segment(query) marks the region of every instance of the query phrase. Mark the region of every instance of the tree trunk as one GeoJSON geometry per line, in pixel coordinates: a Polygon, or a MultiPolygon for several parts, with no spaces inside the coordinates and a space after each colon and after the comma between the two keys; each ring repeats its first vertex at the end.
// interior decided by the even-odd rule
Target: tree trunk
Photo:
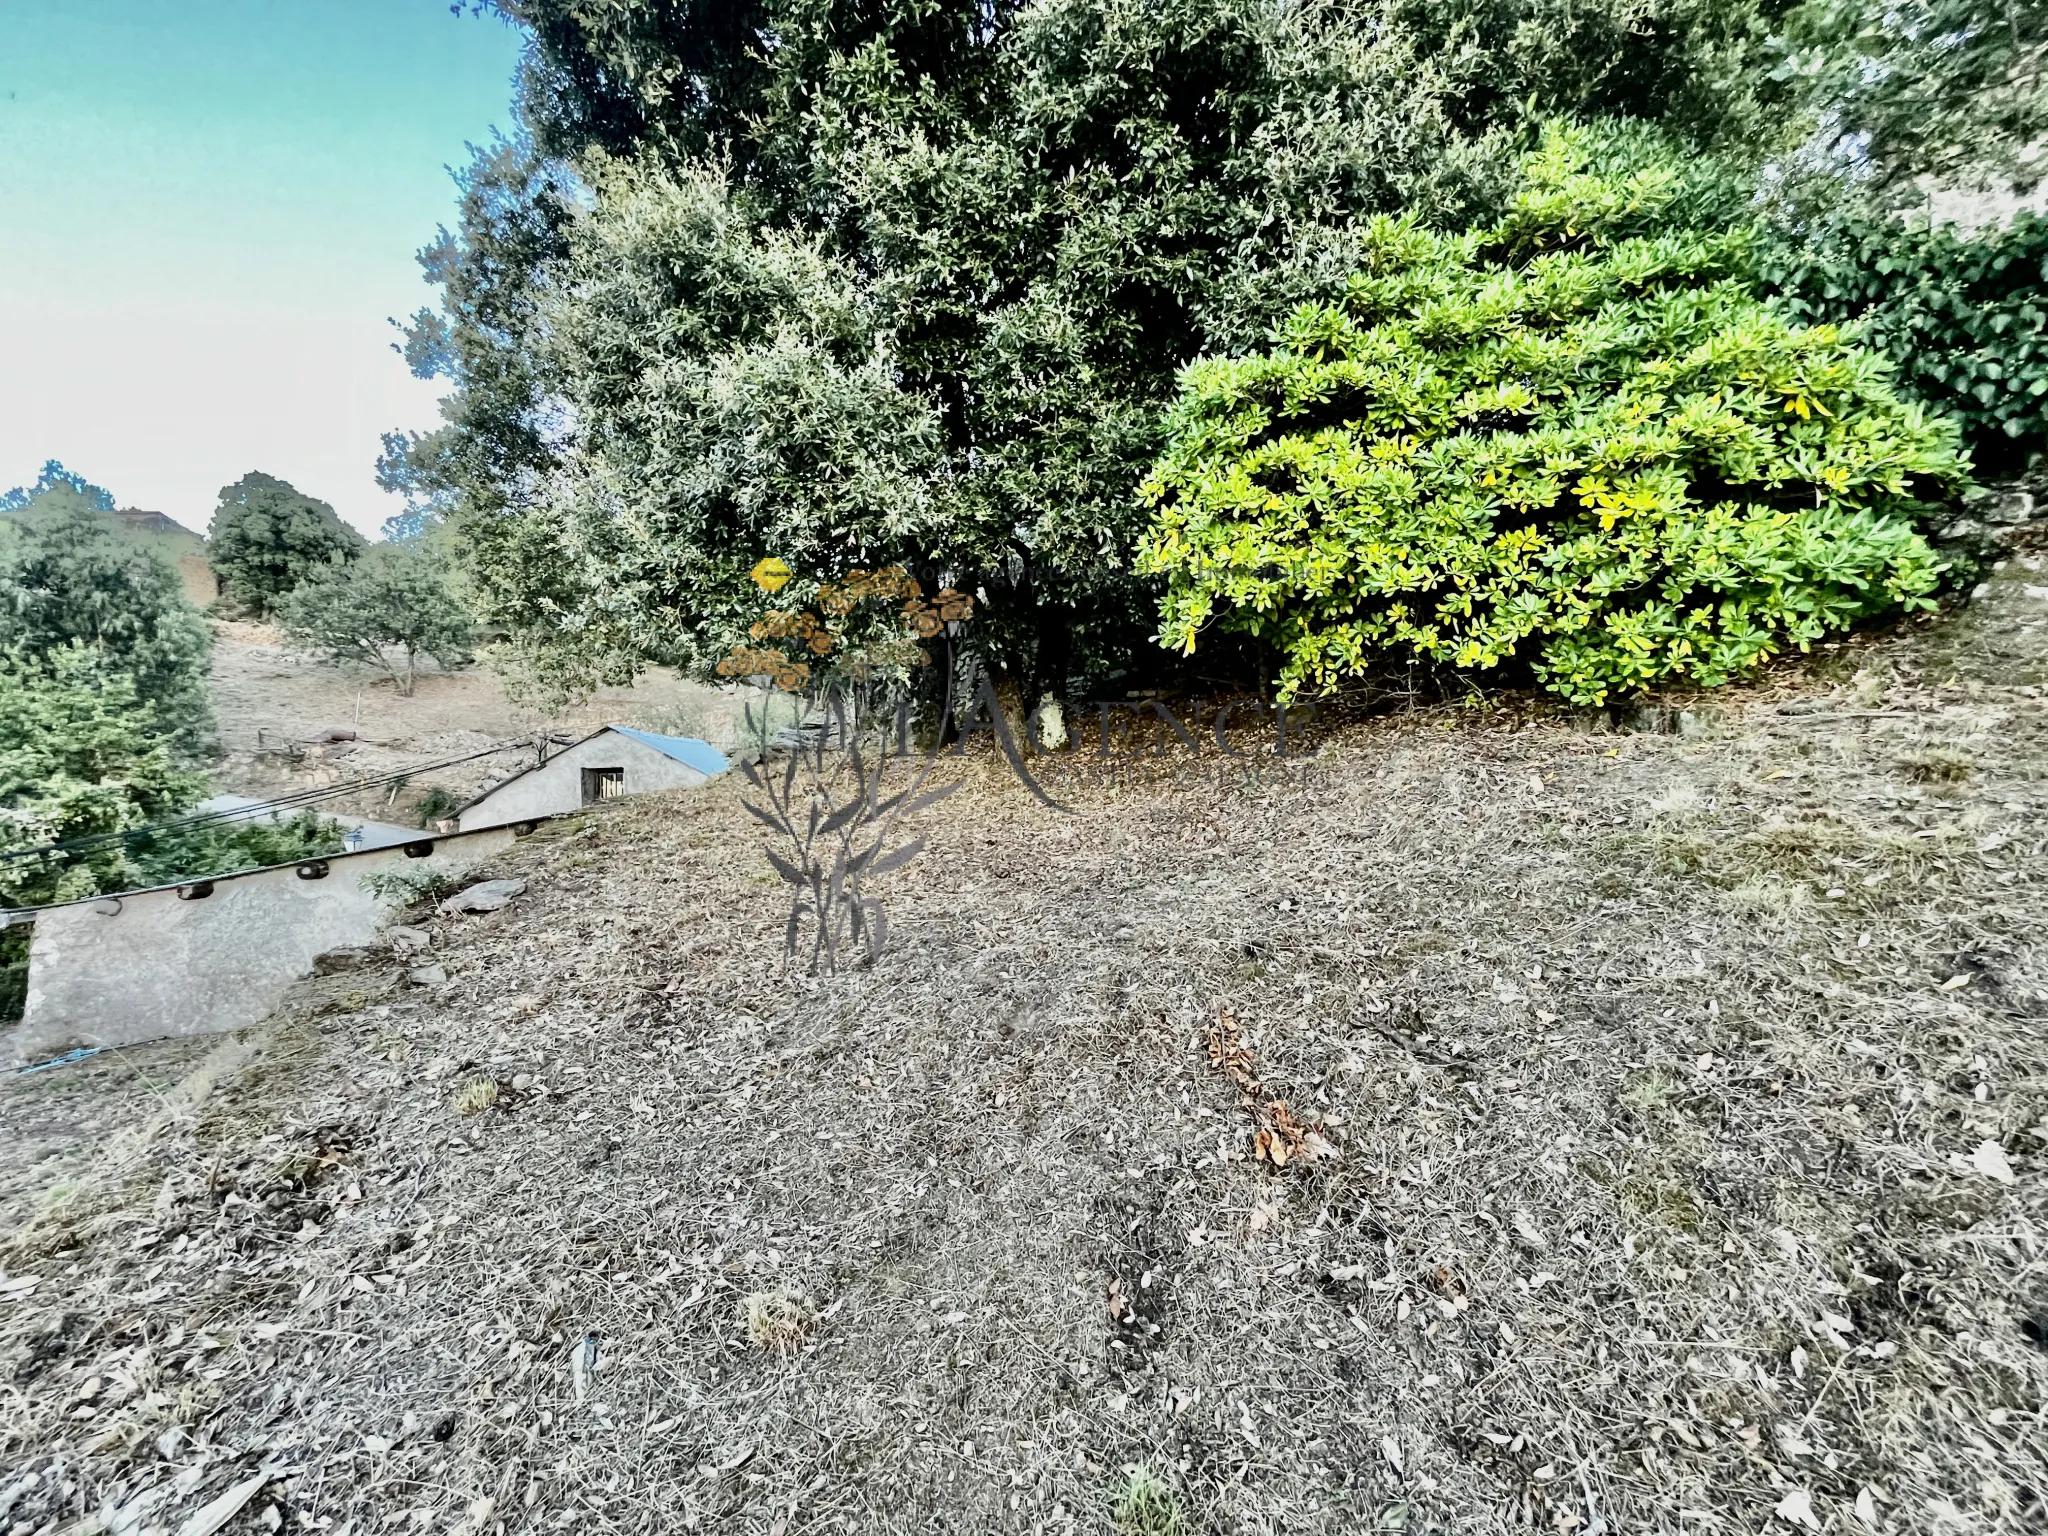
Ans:
{"type": "Polygon", "coordinates": [[[1072,657],[1072,636],[1069,613],[1062,607],[1039,608],[1036,616],[1036,642],[1031,660],[1026,703],[1028,708],[1035,709],[1049,697],[1067,704],[1068,674],[1072,657]]]}

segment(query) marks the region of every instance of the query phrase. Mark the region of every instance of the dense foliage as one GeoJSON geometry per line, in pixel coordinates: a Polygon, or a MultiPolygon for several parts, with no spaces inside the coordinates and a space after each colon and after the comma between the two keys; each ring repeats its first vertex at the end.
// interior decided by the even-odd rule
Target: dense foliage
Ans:
{"type": "Polygon", "coordinates": [[[184,813],[206,795],[205,777],[182,765],[163,737],[152,731],[131,679],[102,653],[83,646],[66,646],[32,662],[0,656],[0,906],[22,907],[285,860],[340,847],[335,824],[306,815],[284,823],[252,822],[181,829],[145,837],[104,841],[83,851],[24,857],[20,854],[55,843],[138,829],[184,813]]]}
{"type": "Polygon", "coordinates": [[[115,499],[111,492],[86,480],[83,476],[66,469],[60,461],[52,459],[46,461],[36,482],[30,486],[18,486],[0,496],[0,515],[26,510],[49,492],[62,488],[73,492],[95,511],[110,512],[115,509],[115,499]]]}
{"type": "MultiPolygon", "coordinates": [[[[196,762],[211,742],[211,717],[204,688],[209,634],[169,565],[108,517],[114,498],[54,465],[0,524],[0,907],[31,906],[338,850],[340,828],[319,818],[143,831],[188,811],[208,792],[196,762]],[[48,844],[92,838],[89,847],[46,852],[48,844]]],[[[0,1020],[19,1010],[26,957],[17,938],[0,955],[0,1020]]]]}
{"type": "MultiPolygon", "coordinates": [[[[50,843],[131,828],[184,808],[203,796],[203,778],[179,766],[162,738],[147,730],[132,679],[87,647],[64,647],[34,663],[0,658],[0,826],[6,850],[37,848],[50,843]]],[[[117,844],[82,859],[12,859],[0,867],[0,906],[33,905],[119,887],[130,870],[117,844]]]]}
{"type": "Polygon", "coordinates": [[[987,594],[975,642],[1029,687],[1059,688],[1070,671],[1114,671],[1141,641],[1149,599],[1128,565],[1144,517],[1131,492],[1154,455],[1177,368],[1198,355],[1256,347],[1295,304],[1336,295],[1363,254],[1367,219],[1396,209],[1455,224],[1495,207],[1518,134],[1554,110],[1658,115],[1705,139],[1756,118],[1766,11],[1683,0],[1604,0],[1576,5],[1430,0],[1038,0],[752,1],[591,6],[563,0],[504,0],[536,39],[522,87],[529,140],[492,147],[468,173],[460,229],[426,255],[446,301],[412,330],[414,367],[455,379],[443,431],[390,447],[386,477],[458,522],[488,621],[508,628],[535,671],[571,687],[622,676],[649,659],[704,663],[725,652],[746,612],[745,571],[767,552],[814,571],[902,563],[923,581],[987,594]]]}
{"type": "MultiPolygon", "coordinates": [[[[1130,567],[1145,515],[1130,493],[1158,453],[1178,370],[1195,358],[1246,355],[1300,304],[1335,306],[1397,213],[1438,231],[1489,227],[1501,219],[1515,161],[1553,117],[1659,125],[1691,155],[1732,168],[1718,209],[1667,213],[1701,230],[1752,222],[1760,164],[1789,229],[1892,193],[1915,175],[2008,167],[2034,127],[2038,17],[1945,0],[1902,9],[1850,0],[1304,0],[730,0],[495,0],[533,39],[520,84],[521,134],[481,152],[466,175],[460,224],[423,258],[445,301],[415,321],[406,350],[416,371],[454,380],[441,431],[388,443],[383,472],[424,518],[449,518],[484,620],[504,631],[531,680],[572,693],[657,660],[708,666],[742,637],[750,610],[745,573],[766,553],[813,572],[902,564],[930,589],[949,583],[984,597],[972,644],[1029,694],[1130,675],[1152,593],[1130,567]]],[[[1929,305],[1825,300],[1821,250],[1778,263],[1787,303],[1808,320],[1871,313],[1870,341],[1905,359],[1904,387],[1935,405],[1973,398],[2004,433],[2016,400],[1981,400],[2012,349],[1948,330],[1927,346],[1929,305]]],[[[2017,322],[2032,300],[1999,290],[2017,322]]]]}
{"type": "Polygon", "coordinates": [[[1963,235],[1954,228],[1888,218],[1842,218],[1798,240],[1779,235],[1763,250],[1762,275],[1781,308],[1801,321],[1859,322],[1858,340],[1895,360],[1899,390],[1958,420],[1982,475],[2015,469],[2048,443],[2048,219],[2022,212],[2009,226],[1963,235]]]}
{"type": "Polygon", "coordinates": [[[1869,614],[1927,604],[1941,566],[1915,525],[1965,480],[1953,427],[1894,397],[1883,362],[1828,327],[1799,328],[1763,305],[1748,280],[1750,231],[1703,234],[1669,226],[1680,176],[1653,164],[1619,180],[1590,173],[1583,143],[1560,133],[1531,161],[1528,183],[1495,229],[1461,235],[1432,234],[1409,217],[1374,222],[1365,260],[1341,304],[1303,306],[1287,320],[1275,352],[1190,368],[1148,496],[1158,508],[1140,566],[1169,580],[1161,640],[1190,652],[1210,624],[1251,634],[1278,653],[1285,690],[1324,689],[1392,654],[1477,670],[1525,662],[1549,689],[1590,704],[1667,679],[1719,684],[1786,646],[1804,646],[1869,614]]]}
{"type": "Polygon", "coordinates": [[[302,493],[283,480],[253,471],[223,489],[208,532],[208,557],[231,602],[258,614],[268,614],[282,596],[313,575],[356,558],[366,544],[363,537],[341,520],[331,505],[302,493]]]}
{"type": "Polygon", "coordinates": [[[63,483],[39,495],[28,509],[0,520],[0,650],[32,662],[73,645],[86,645],[130,678],[149,729],[186,755],[203,751],[212,739],[212,717],[204,683],[211,632],[186,599],[177,573],[159,554],[126,537],[89,495],[63,483]]]}
{"type": "Polygon", "coordinates": [[[1788,87],[1787,98],[1815,114],[1819,147],[1874,179],[1884,191],[1903,191],[1923,175],[1954,185],[2010,177],[2029,184],[2041,174],[2040,144],[2048,126],[2048,7],[2019,0],[1806,0],[1785,15],[1773,76],[1788,87]]]}
{"type": "Polygon", "coordinates": [[[302,582],[279,601],[275,614],[289,641],[331,662],[360,664],[386,673],[403,696],[413,693],[419,658],[429,655],[446,669],[469,661],[474,629],[470,617],[452,590],[441,562],[430,550],[414,545],[374,545],[352,565],[331,567],[302,582]]]}

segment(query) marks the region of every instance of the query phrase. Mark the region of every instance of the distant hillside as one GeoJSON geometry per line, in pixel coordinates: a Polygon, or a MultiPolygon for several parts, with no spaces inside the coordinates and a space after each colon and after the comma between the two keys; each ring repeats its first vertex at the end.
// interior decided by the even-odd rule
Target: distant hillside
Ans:
{"type": "Polygon", "coordinates": [[[101,509],[101,515],[120,525],[125,536],[155,549],[178,571],[188,600],[202,609],[214,602],[221,592],[218,580],[206,556],[206,543],[202,536],[163,513],[135,508],[101,509]]]}
{"type": "Polygon", "coordinates": [[[188,600],[204,609],[220,596],[219,581],[207,558],[205,538],[163,513],[135,508],[119,508],[105,515],[120,523],[128,537],[153,545],[179,572],[188,600]]]}
{"type": "Polygon", "coordinates": [[[122,523],[131,533],[169,536],[182,539],[201,548],[205,545],[202,536],[163,513],[134,508],[115,509],[109,516],[122,523]]]}
{"type": "Polygon", "coordinates": [[[54,499],[82,501],[88,508],[119,524],[125,536],[154,548],[179,572],[188,600],[202,609],[216,600],[221,588],[207,557],[204,537],[160,511],[115,507],[111,493],[64,468],[57,460],[47,462],[35,486],[19,487],[0,496],[0,515],[25,512],[54,499]]]}

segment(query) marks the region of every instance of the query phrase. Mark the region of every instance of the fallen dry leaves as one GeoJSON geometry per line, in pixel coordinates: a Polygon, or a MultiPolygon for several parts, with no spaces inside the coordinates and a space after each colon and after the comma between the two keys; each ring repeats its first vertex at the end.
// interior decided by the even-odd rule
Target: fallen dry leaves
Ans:
{"type": "Polygon", "coordinates": [[[1129,1299],[1124,1295],[1121,1277],[1113,1277],[1109,1283],[1106,1296],[1107,1311],[1112,1320],[1119,1323],[1130,1323],[1136,1321],[1137,1314],[1129,1299]]]}
{"type": "Polygon", "coordinates": [[[1222,1006],[1206,1037],[1210,1064],[1240,1091],[1242,1106],[1252,1112],[1255,1128],[1253,1138],[1254,1159],[1283,1169],[1292,1163],[1337,1156],[1337,1149],[1315,1126],[1302,1123],[1283,1099],[1260,1099],[1264,1089],[1258,1074],[1256,1056],[1243,1039],[1242,1029],[1228,1006],[1222,1006]]]}
{"type": "Polygon", "coordinates": [[[1228,1005],[1219,1008],[1219,1017],[1208,1033],[1208,1053],[1211,1064],[1248,1098],[1255,1098],[1261,1091],[1261,1085],[1257,1077],[1255,1057],[1243,1040],[1241,1029],[1228,1005]]]}
{"type": "Polygon", "coordinates": [[[1269,1123],[1254,1133],[1254,1156],[1282,1168],[1297,1160],[1308,1161],[1337,1155],[1337,1149],[1313,1127],[1300,1123],[1283,1100],[1271,1100],[1264,1105],[1261,1112],[1269,1123]]]}

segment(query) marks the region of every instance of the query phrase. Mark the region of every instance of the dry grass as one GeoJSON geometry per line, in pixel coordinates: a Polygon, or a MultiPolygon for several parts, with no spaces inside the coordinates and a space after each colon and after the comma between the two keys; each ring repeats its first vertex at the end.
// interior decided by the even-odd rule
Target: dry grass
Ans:
{"type": "Polygon", "coordinates": [[[793,1352],[817,1320],[817,1309],[809,1296],[799,1287],[786,1283],[773,1288],[749,1293],[742,1301],[741,1314],[748,1338],[759,1348],[785,1355],[793,1352]]]}
{"type": "MultiPolygon", "coordinates": [[[[348,780],[399,773],[549,731],[574,740],[605,724],[618,723],[724,741],[736,728],[734,703],[716,691],[656,670],[631,688],[605,688],[582,704],[545,717],[511,702],[488,665],[420,676],[414,695],[401,699],[388,679],[360,667],[323,664],[291,652],[274,629],[255,623],[215,620],[209,690],[224,756],[214,769],[215,789],[267,796],[348,780]],[[353,731],[358,740],[316,746],[324,732],[353,731]]],[[[427,789],[437,786],[461,803],[517,767],[516,753],[451,765],[390,791],[381,787],[328,804],[328,809],[414,825],[427,789]]]]}
{"type": "Polygon", "coordinates": [[[470,1080],[457,1090],[450,1102],[451,1111],[458,1116],[466,1118],[485,1113],[496,1105],[499,1099],[499,1086],[493,1078],[481,1077],[470,1080]]]}
{"type": "Polygon", "coordinates": [[[1168,1483],[1148,1467],[1137,1464],[1129,1469],[1126,1482],[1112,1507],[1110,1525],[1114,1536],[1180,1536],[1186,1527],[1179,1500],[1168,1483]]]}
{"type": "MultiPolygon", "coordinates": [[[[0,1267],[36,1285],[0,1296],[0,1465],[0,1499],[20,1536],[143,1498],[166,1527],[265,1466],[273,1479],[226,1530],[510,1532],[1099,1532],[1170,1517],[1186,1532],[1798,1532],[1802,1509],[1833,1531],[2021,1532],[2046,1521],[2048,898],[2041,881],[2048,715],[2038,690],[2045,608],[2009,580],[1963,619],[1865,645],[1719,705],[1702,733],[1615,736],[1574,721],[1418,713],[1346,729],[1315,766],[1251,783],[1080,785],[1058,819],[979,766],[888,897],[892,947],[877,966],[818,983],[774,966],[785,911],[730,790],[630,804],[520,845],[529,894],[497,915],[427,920],[450,982],[429,994],[358,974],[311,982],[286,1017],[242,1042],[245,1059],[49,1204],[0,1267]],[[1335,1155],[1255,1159],[1275,1102],[1335,1155]],[[449,1084],[480,1075],[508,1086],[493,1114],[451,1118],[449,1084]],[[795,1275],[821,1322],[782,1339],[769,1303],[795,1275]],[[1967,778],[1916,780],[1897,765],[1934,746],[1970,755],[1967,778]],[[1251,1094],[1211,1057],[1224,1009],[1236,1026],[1251,1094]]],[[[0,1116],[48,1089],[0,1086],[0,1116]]]]}

